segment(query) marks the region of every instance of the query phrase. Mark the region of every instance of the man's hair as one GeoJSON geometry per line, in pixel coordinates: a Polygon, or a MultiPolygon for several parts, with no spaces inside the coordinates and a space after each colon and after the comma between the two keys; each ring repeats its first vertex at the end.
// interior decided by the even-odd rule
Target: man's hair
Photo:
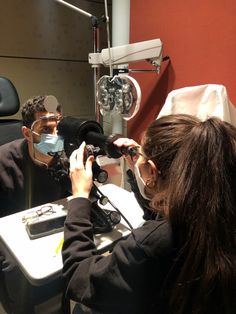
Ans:
{"type": "MultiPolygon", "coordinates": [[[[48,96],[44,95],[46,96],[38,95],[40,96],[34,96],[26,101],[22,106],[21,111],[23,125],[29,128],[30,128],[32,124],[35,120],[35,114],[38,112],[47,112],[44,105],[45,98],[48,96]]],[[[61,113],[61,109],[62,109],[60,104],[59,103],[56,109],[58,113],[61,113]]]]}
{"type": "MultiPolygon", "coordinates": [[[[217,118],[210,118],[205,121],[201,121],[196,117],[185,115],[171,115],[160,118],[150,125],[145,134],[142,147],[145,157],[152,160],[156,165],[160,173],[156,181],[163,181],[165,189],[162,194],[165,198],[167,216],[173,231],[173,237],[178,253],[169,278],[172,291],[169,302],[171,306],[171,313],[181,314],[186,313],[222,313],[227,314],[236,313],[236,128],[230,124],[217,118]]],[[[162,203],[157,186],[156,202],[162,203]]]]}

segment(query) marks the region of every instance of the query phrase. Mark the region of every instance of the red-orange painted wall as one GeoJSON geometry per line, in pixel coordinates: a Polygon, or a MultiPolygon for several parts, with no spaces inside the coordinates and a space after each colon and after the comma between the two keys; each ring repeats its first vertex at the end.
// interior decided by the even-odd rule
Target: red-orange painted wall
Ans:
{"type": "MultiPolygon", "coordinates": [[[[152,120],[156,117],[162,106],[168,93],[172,90],[183,87],[210,83],[221,84],[226,86],[231,101],[236,105],[236,82],[235,78],[236,70],[236,0],[130,0],[131,9],[130,32],[130,43],[157,38],[162,39],[164,55],[170,55],[170,62],[163,63],[160,75],[153,73],[136,73],[132,75],[138,82],[142,91],[142,102],[141,109],[135,117],[128,122],[128,132],[129,136],[139,139],[140,134],[152,120]]],[[[143,62],[138,65],[144,67],[150,67],[143,62]]],[[[130,68],[137,68],[137,65],[130,64],[130,68]]]]}

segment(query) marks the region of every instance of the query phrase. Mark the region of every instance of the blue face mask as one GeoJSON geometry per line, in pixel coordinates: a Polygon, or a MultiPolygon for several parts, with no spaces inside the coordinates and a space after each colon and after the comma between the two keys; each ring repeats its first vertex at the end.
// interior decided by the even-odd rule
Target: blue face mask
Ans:
{"type": "Polygon", "coordinates": [[[34,143],[34,146],[37,150],[46,155],[48,155],[49,152],[56,152],[63,151],[64,149],[64,140],[61,136],[49,134],[43,134],[45,133],[41,134],[41,139],[39,143],[34,143]]]}

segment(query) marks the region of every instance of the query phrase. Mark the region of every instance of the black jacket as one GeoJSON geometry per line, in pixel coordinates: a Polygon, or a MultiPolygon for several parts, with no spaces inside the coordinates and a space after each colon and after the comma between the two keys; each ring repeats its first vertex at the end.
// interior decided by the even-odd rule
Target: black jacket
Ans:
{"type": "Polygon", "coordinates": [[[20,139],[11,142],[4,145],[0,146],[0,217],[43,204],[50,202],[52,202],[65,197],[69,195],[69,186],[55,180],[49,173],[47,169],[39,166],[34,163],[29,156],[27,142],[25,139],[20,139]]]}
{"type": "Polygon", "coordinates": [[[142,227],[132,231],[131,235],[126,239],[118,242],[110,255],[106,256],[98,255],[96,249],[93,239],[92,225],[90,221],[91,205],[90,200],[83,198],[75,198],[70,201],[68,213],[65,223],[64,236],[64,243],[62,253],[64,266],[63,271],[67,286],[67,296],[71,299],[81,303],[103,313],[122,314],[134,314],[167,313],[166,306],[164,299],[165,284],[165,280],[172,264],[174,255],[174,251],[172,247],[172,235],[170,227],[166,220],[163,219],[147,221],[142,227]]]}

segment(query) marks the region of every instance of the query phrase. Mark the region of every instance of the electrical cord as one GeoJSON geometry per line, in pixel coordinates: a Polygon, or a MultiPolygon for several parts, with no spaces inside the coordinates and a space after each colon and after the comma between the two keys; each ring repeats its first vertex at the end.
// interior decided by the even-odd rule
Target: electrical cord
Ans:
{"type": "Polygon", "coordinates": [[[106,204],[104,203],[109,203],[120,215],[122,217],[129,227],[130,230],[134,229],[130,222],[128,220],[116,206],[107,196],[103,194],[99,188],[100,187],[98,187],[94,184],[93,183],[93,187],[98,197],[101,204],[104,205],[106,204]]]}

